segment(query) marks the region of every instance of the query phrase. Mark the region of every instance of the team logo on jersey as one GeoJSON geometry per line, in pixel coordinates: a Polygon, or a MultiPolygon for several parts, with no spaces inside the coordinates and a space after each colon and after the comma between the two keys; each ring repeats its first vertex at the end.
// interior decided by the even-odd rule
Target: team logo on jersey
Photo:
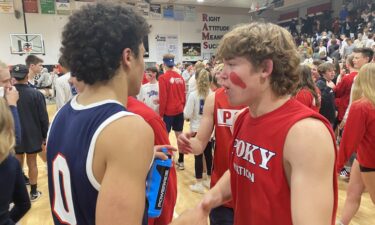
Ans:
{"type": "Polygon", "coordinates": [[[170,78],[170,80],[169,80],[171,84],[183,84],[183,79],[181,78],[172,78],[174,77],[170,78]]]}
{"type": "Polygon", "coordinates": [[[255,166],[257,166],[265,170],[269,170],[269,165],[272,159],[276,154],[276,153],[264,148],[252,144],[240,139],[235,139],[234,145],[234,149],[233,153],[234,157],[238,159],[245,160],[246,164],[241,166],[234,162],[234,169],[238,175],[246,177],[252,182],[255,182],[255,174],[249,171],[248,167],[246,166],[248,162],[249,163],[255,166]]]}
{"type": "Polygon", "coordinates": [[[148,92],[147,93],[147,94],[149,98],[153,96],[158,96],[158,91],[152,90],[148,92]]]}
{"type": "Polygon", "coordinates": [[[218,126],[224,126],[229,127],[233,126],[233,122],[234,116],[241,110],[223,109],[218,109],[217,112],[217,118],[218,126]]]}

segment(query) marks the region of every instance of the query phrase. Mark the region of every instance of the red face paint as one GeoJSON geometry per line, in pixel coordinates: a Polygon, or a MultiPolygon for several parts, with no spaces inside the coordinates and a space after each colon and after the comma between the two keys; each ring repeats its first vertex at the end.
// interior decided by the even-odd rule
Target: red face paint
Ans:
{"type": "Polygon", "coordinates": [[[230,81],[237,86],[241,87],[243,89],[247,88],[246,87],[246,85],[242,80],[235,72],[231,72],[229,75],[230,81]]]}

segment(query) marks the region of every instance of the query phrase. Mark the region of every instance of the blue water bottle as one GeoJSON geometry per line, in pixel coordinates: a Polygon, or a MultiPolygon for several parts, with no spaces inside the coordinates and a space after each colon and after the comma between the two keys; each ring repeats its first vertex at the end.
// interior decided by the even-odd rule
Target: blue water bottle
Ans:
{"type": "MultiPolygon", "coordinates": [[[[167,188],[169,174],[172,163],[171,155],[168,154],[168,158],[167,160],[155,159],[150,170],[148,174],[146,186],[146,196],[148,200],[149,205],[148,212],[148,216],[151,218],[155,218],[160,216],[167,188]]],[[[162,148],[162,152],[168,153],[167,148],[162,148]]]]}

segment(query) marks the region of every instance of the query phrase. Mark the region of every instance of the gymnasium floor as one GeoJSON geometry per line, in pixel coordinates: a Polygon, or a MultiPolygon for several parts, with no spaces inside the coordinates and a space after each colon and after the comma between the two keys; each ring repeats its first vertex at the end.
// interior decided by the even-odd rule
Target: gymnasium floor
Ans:
{"type": "MultiPolygon", "coordinates": [[[[38,183],[38,188],[43,194],[39,200],[33,203],[30,210],[18,224],[19,225],[53,225],[50,208],[48,194],[47,170],[44,163],[38,157],[38,166],[39,170],[38,183]]],[[[194,207],[200,200],[202,195],[189,191],[189,185],[194,183],[194,157],[191,155],[185,155],[185,170],[181,171],[177,169],[178,183],[178,192],[177,203],[175,209],[175,216],[182,213],[186,209],[194,207]]],[[[361,206],[355,217],[353,219],[351,223],[353,225],[375,225],[375,208],[371,201],[368,192],[362,195],[362,201],[361,206]]],[[[339,202],[338,217],[345,201],[347,183],[343,181],[339,180],[339,202]]],[[[48,111],[51,119],[55,112],[55,105],[48,105],[48,111]]],[[[176,140],[174,134],[171,132],[170,138],[171,144],[176,146],[176,140]]],[[[183,130],[188,131],[189,127],[186,122],[183,130]]],[[[24,172],[28,172],[26,168],[24,172]]]]}

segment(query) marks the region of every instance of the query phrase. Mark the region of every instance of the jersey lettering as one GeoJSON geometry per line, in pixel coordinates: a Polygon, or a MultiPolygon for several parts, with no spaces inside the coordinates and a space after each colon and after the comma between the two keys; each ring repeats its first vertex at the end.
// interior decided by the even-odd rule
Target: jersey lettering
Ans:
{"type": "Polygon", "coordinates": [[[53,181],[54,195],[53,204],[52,208],[55,215],[60,221],[62,223],[73,225],[77,225],[73,204],[71,187],[70,174],[69,168],[66,160],[64,156],[59,152],[55,158],[52,163],[53,181]]]}
{"type": "Polygon", "coordinates": [[[234,117],[240,110],[223,109],[219,109],[218,108],[217,113],[218,126],[222,126],[231,127],[233,125],[233,121],[234,117]]]}
{"type": "Polygon", "coordinates": [[[271,151],[252,144],[246,142],[242,140],[236,139],[234,145],[235,151],[235,155],[239,158],[243,158],[241,159],[245,160],[254,165],[257,165],[262,168],[269,171],[268,164],[273,156],[274,157],[276,153],[271,151]],[[260,153],[261,158],[261,162],[256,162],[254,159],[254,155],[260,153]]]}

